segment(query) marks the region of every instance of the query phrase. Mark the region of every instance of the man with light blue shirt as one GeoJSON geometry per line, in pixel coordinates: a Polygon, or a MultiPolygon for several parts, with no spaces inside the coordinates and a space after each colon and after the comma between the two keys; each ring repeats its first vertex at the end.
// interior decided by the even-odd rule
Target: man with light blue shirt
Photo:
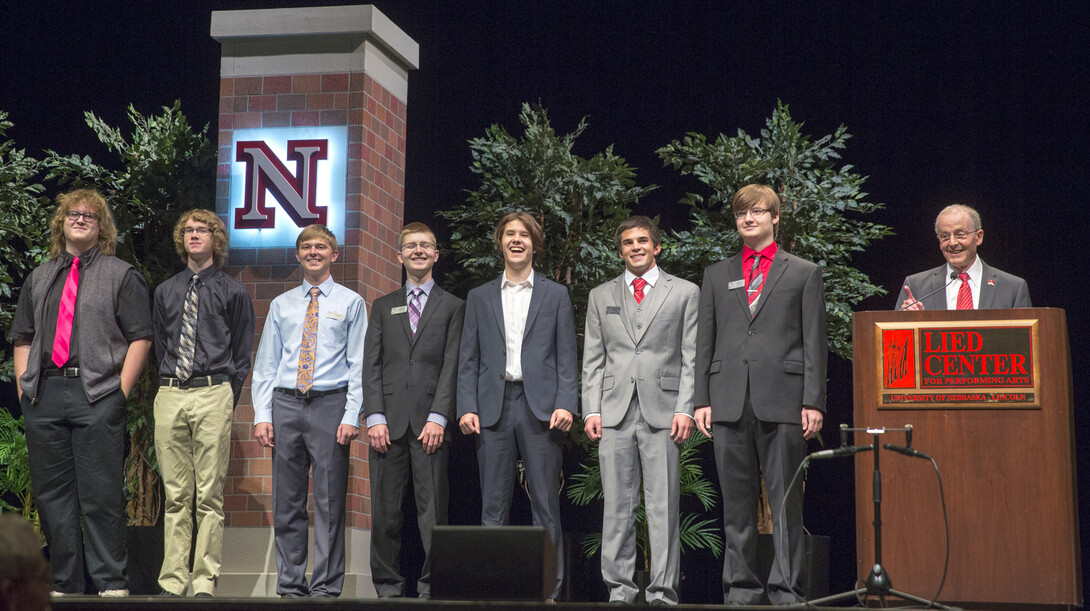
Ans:
{"type": "Polygon", "coordinates": [[[263,446],[273,448],[273,513],[278,580],[277,593],[283,597],[338,597],[342,591],[345,569],[345,545],[344,541],[349,443],[359,435],[359,416],[362,406],[362,374],[367,313],[362,297],[331,279],[330,268],[338,256],[336,237],[322,224],[305,227],[296,241],[296,257],[301,266],[304,284],[277,297],[270,305],[255,360],[252,387],[255,416],[255,437],[263,446]],[[315,556],[309,585],[305,574],[308,553],[307,520],[308,473],[313,469],[315,556]]]}

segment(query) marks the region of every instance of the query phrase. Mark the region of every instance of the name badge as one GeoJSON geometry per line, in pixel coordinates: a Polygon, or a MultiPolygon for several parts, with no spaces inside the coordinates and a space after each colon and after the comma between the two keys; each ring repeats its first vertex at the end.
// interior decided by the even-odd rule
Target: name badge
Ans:
{"type": "Polygon", "coordinates": [[[332,311],[326,311],[326,318],[337,320],[344,320],[346,314],[332,311]]]}
{"type": "Polygon", "coordinates": [[[391,315],[395,315],[407,313],[407,306],[399,306],[397,307],[392,307],[390,313],[391,315]]]}
{"type": "Polygon", "coordinates": [[[728,290],[732,290],[744,287],[744,279],[740,279],[738,280],[732,281],[728,283],[728,290]]]}
{"type": "Polygon", "coordinates": [[[606,311],[606,315],[620,315],[621,311],[620,306],[607,306],[606,311]]]}

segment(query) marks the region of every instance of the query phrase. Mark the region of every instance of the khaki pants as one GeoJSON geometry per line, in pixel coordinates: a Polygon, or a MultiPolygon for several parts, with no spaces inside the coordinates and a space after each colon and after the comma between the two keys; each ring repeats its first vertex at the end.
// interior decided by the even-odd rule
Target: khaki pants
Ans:
{"type": "Polygon", "coordinates": [[[199,388],[160,387],[154,406],[156,451],[165,489],[164,558],[159,580],[162,589],[183,596],[188,588],[190,573],[188,563],[191,548],[195,509],[197,533],[192,576],[194,593],[212,593],[220,571],[224,520],[223,499],[230,449],[233,397],[231,385],[225,382],[216,386],[199,388]]]}

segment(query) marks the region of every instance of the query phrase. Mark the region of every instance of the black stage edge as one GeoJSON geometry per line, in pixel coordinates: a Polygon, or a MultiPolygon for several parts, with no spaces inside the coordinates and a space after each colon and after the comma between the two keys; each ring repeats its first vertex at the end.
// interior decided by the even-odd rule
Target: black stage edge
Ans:
{"type": "MultiPolygon", "coordinates": [[[[552,606],[537,602],[509,601],[448,601],[401,599],[393,601],[372,599],[234,599],[221,598],[211,600],[183,599],[165,599],[153,597],[130,597],[126,599],[104,599],[90,596],[53,599],[54,611],[160,610],[165,611],[245,611],[330,610],[360,609],[370,611],[438,611],[479,609],[492,610],[549,609],[562,609],[568,611],[596,611],[619,608],[605,603],[560,603],[552,606]]],[[[813,611],[838,611],[849,607],[817,607],[800,605],[791,607],[749,606],[728,608],[744,610],[795,609],[813,611]]],[[[691,605],[681,604],[675,609],[709,609],[709,604],[691,605]]]]}

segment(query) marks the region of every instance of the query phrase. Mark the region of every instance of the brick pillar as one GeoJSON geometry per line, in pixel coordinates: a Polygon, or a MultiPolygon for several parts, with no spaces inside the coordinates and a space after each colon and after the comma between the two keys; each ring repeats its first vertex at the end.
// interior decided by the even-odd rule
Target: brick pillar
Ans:
{"type": "MultiPolygon", "coordinates": [[[[212,12],[211,34],[222,46],[220,94],[217,212],[230,227],[238,194],[231,193],[234,130],[307,126],[348,126],[344,236],[338,235],[340,255],[332,270],[334,279],[361,294],[369,304],[401,283],[401,271],[395,259],[397,237],[403,223],[407,80],[408,71],[417,68],[418,45],[372,5],[212,12]]],[[[275,596],[275,558],[272,545],[271,451],[261,448],[252,433],[254,414],[249,392],[244,392],[235,414],[229,472],[225,494],[226,531],[223,570],[218,591],[226,596],[275,596]]],[[[374,596],[369,569],[370,494],[365,442],[352,443],[347,508],[348,539],[345,596],[374,596]]],[[[258,341],[272,299],[302,282],[292,247],[256,248],[231,248],[229,271],[249,288],[256,309],[258,341]]],[[[284,210],[277,210],[276,223],[289,222],[284,210]]]]}

